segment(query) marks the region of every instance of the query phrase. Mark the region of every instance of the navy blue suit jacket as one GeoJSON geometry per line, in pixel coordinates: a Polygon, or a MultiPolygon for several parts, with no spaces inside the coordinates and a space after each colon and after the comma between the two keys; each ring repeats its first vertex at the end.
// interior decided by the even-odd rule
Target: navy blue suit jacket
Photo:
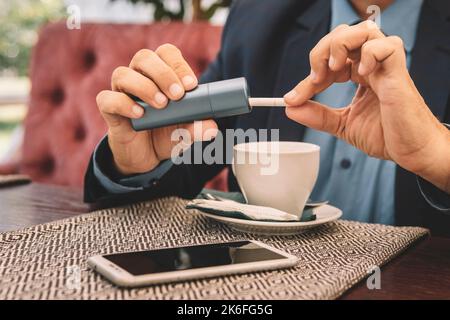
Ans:
{"type": "MultiPolygon", "coordinates": [[[[309,52],[329,30],[331,13],[330,0],[307,0],[238,0],[232,7],[223,35],[221,50],[217,58],[209,67],[200,80],[206,82],[243,76],[247,78],[252,96],[282,96],[310,73],[309,52]]],[[[416,85],[434,114],[443,122],[450,123],[450,2],[443,0],[425,0],[418,28],[415,48],[412,53],[410,73],[416,85]]],[[[109,194],[99,183],[94,175],[91,162],[86,175],[85,184],[85,201],[105,200],[112,204],[144,200],[171,195],[175,195],[187,198],[195,197],[207,182],[223,169],[225,165],[176,165],[154,186],[146,190],[123,196],[109,194]]],[[[429,227],[436,233],[450,233],[450,217],[430,207],[423,198],[418,188],[415,175],[398,167],[396,175],[395,196],[396,225],[413,225],[429,227]]],[[[283,109],[273,108],[259,108],[250,114],[221,120],[218,124],[220,129],[231,128],[272,128],[280,130],[280,140],[301,141],[305,128],[286,117],[283,109]]],[[[229,179],[229,190],[239,189],[234,177],[231,173],[229,179]]],[[[103,161],[112,161],[109,154],[103,161]]]]}

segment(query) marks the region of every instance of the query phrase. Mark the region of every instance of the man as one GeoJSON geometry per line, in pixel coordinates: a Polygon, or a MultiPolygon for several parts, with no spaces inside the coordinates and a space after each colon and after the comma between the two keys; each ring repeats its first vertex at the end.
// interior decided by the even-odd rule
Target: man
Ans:
{"type": "MultiPolygon", "coordinates": [[[[351,82],[329,86],[335,81],[350,79],[345,72],[341,79],[328,76],[340,73],[348,64],[340,58],[336,66],[329,56],[316,63],[316,58],[329,32],[343,24],[354,25],[366,18],[367,1],[322,0],[314,1],[237,1],[231,10],[224,32],[221,52],[202,77],[201,83],[243,76],[247,78],[252,96],[282,96],[304,78],[296,95],[286,95],[287,112],[292,122],[281,109],[254,110],[251,114],[217,121],[203,121],[203,130],[233,128],[280,129],[280,140],[305,141],[321,145],[321,170],[312,198],[327,199],[343,210],[346,219],[392,224],[428,226],[438,233],[450,233],[450,220],[439,210],[432,208],[422,196],[415,175],[392,162],[370,157],[349,144],[353,144],[371,154],[384,159],[397,160],[391,154],[372,152],[347,135],[343,134],[305,117],[310,109],[317,115],[323,114],[322,104],[337,107],[350,105],[358,86],[351,82]],[[335,134],[347,140],[348,144],[329,135],[301,126],[297,122],[335,134]],[[306,101],[314,96],[315,105],[306,101]],[[327,61],[329,71],[323,71],[327,61]]],[[[96,100],[109,128],[107,138],[100,143],[95,152],[86,176],[85,197],[87,201],[103,199],[121,199],[128,202],[170,195],[176,195],[189,198],[196,196],[206,182],[216,175],[225,165],[173,165],[169,159],[173,143],[169,138],[175,126],[137,133],[131,129],[129,119],[142,116],[142,110],[125,93],[137,96],[156,108],[163,108],[170,99],[180,99],[186,90],[196,88],[197,80],[177,49],[169,45],[163,45],[155,51],[141,50],[135,55],[128,68],[118,68],[113,74],[112,91],[101,92],[96,100]]],[[[371,1],[382,9],[381,28],[386,35],[398,35],[403,41],[406,53],[404,69],[408,65],[413,79],[428,107],[441,122],[450,122],[449,101],[450,75],[450,28],[448,20],[450,8],[446,1],[396,0],[371,1]]],[[[238,189],[235,177],[228,175],[230,191],[238,189]]],[[[367,69],[359,73],[360,83],[367,84],[367,69]]],[[[184,128],[193,131],[193,124],[186,124],[184,128]]]]}

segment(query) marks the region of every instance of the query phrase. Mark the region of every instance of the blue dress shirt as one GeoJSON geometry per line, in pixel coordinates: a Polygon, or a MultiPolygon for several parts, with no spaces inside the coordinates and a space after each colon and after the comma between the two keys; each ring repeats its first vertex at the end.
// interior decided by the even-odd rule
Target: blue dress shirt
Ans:
{"type": "MultiPolygon", "coordinates": [[[[319,145],[321,149],[320,171],[317,182],[311,197],[315,199],[327,199],[334,205],[343,210],[343,219],[388,224],[394,224],[394,188],[396,168],[395,163],[372,158],[347,143],[328,134],[311,129],[307,129],[303,141],[319,145]]],[[[381,13],[381,28],[386,35],[398,35],[404,42],[409,67],[416,36],[416,32],[423,0],[397,0],[381,13]]],[[[357,88],[355,84],[350,82],[333,85],[325,91],[316,96],[315,100],[331,107],[339,108],[350,104],[357,88]]],[[[361,20],[349,2],[341,0],[332,0],[331,30],[341,24],[354,24],[361,20]]]]}

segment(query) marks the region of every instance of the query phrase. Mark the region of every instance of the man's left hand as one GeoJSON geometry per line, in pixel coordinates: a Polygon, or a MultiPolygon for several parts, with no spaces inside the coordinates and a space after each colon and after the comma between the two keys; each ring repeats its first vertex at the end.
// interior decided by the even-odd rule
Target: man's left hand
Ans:
{"type": "Polygon", "coordinates": [[[378,158],[395,161],[400,166],[428,180],[445,191],[450,192],[450,133],[431,112],[416,88],[407,70],[405,51],[402,40],[395,36],[386,37],[373,21],[366,21],[354,26],[341,25],[323,38],[310,53],[311,74],[285,96],[287,117],[311,128],[327,132],[351,144],[371,156],[378,158]],[[334,109],[310,100],[314,96],[323,91],[336,82],[345,82],[351,80],[360,85],[350,105],[339,109],[334,109]]]}

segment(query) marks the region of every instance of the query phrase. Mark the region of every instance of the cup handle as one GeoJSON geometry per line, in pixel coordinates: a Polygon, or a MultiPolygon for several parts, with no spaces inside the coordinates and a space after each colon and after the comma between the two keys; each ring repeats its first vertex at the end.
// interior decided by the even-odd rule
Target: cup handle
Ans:
{"type": "Polygon", "coordinates": [[[231,169],[234,176],[236,176],[235,170],[234,157],[231,159],[231,169]]]}

